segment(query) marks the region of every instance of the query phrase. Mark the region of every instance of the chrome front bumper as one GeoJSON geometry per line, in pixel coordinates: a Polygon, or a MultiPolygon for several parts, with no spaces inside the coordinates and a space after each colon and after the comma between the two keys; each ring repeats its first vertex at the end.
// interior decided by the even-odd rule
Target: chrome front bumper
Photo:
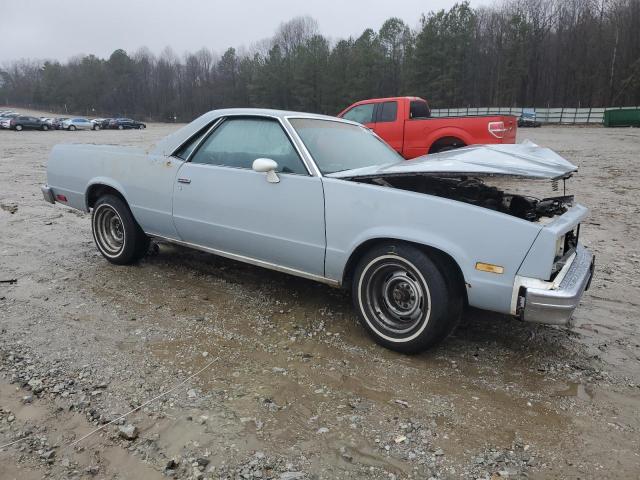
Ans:
{"type": "Polygon", "coordinates": [[[55,203],[55,198],[53,192],[50,187],[46,186],[48,185],[43,185],[42,187],[41,185],[41,190],[45,201],[46,201],[53,204],[55,203]]]}
{"type": "Polygon", "coordinates": [[[579,303],[584,292],[589,288],[593,274],[595,257],[585,248],[579,244],[576,249],[575,257],[566,272],[559,272],[564,274],[561,281],[557,284],[549,282],[542,282],[541,289],[534,286],[521,287],[518,300],[519,317],[524,321],[557,325],[569,325],[572,315],[579,303]]]}

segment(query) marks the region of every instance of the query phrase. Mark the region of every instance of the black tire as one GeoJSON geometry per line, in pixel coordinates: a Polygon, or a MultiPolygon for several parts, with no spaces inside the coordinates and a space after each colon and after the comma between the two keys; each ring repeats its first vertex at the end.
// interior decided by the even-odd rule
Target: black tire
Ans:
{"type": "Polygon", "coordinates": [[[135,263],[145,255],[149,247],[150,239],[142,230],[134,218],[127,204],[119,197],[111,194],[107,194],[99,198],[94,206],[92,214],[92,231],[95,243],[99,251],[109,262],[120,265],[125,265],[135,263]]]}
{"type": "Polygon", "coordinates": [[[118,127],[116,127],[120,130],[123,130],[124,128],[124,126],[122,125],[118,125],[118,127]]]}
{"type": "Polygon", "coordinates": [[[69,128],[70,131],[75,131],[77,128],[76,129],[75,125],[70,125],[69,128]]]}
{"type": "Polygon", "coordinates": [[[41,127],[43,131],[48,131],[49,127],[46,125],[42,125],[42,127],[41,127]]]}
{"type": "Polygon", "coordinates": [[[459,323],[464,303],[460,288],[455,283],[455,275],[444,267],[444,263],[438,259],[433,259],[421,250],[411,245],[399,242],[379,245],[373,248],[360,259],[353,276],[352,291],[353,301],[364,327],[377,343],[389,349],[404,353],[419,353],[444,340],[459,323]]]}
{"type": "Polygon", "coordinates": [[[453,145],[450,145],[439,148],[436,152],[433,153],[440,153],[453,150],[461,147],[451,146],[453,145]]]}
{"type": "Polygon", "coordinates": [[[23,130],[23,126],[18,124],[19,125],[15,125],[14,129],[17,131],[21,131],[23,130]]]}

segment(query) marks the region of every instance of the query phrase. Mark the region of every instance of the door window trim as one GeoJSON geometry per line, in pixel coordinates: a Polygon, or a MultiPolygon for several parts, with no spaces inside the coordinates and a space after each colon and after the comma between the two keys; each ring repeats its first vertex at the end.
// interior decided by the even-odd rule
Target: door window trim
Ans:
{"type": "MultiPolygon", "coordinates": [[[[192,159],[202,145],[213,133],[217,129],[227,120],[237,118],[259,118],[273,120],[277,121],[287,139],[292,145],[299,159],[307,172],[307,176],[321,176],[315,173],[315,169],[310,168],[308,159],[305,156],[294,139],[290,131],[281,117],[271,115],[267,115],[240,113],[231,113],[217,118],[198,142],[187,158],[183,160],[186,163],[191,163],[192,159]]],[[[244,168],[226,165],[198,164],[203,166],[227,168],[232,168],[244,170],[252,170],[244,168]]],[[[181,144],[174,152],[175,153],[180,150],[183,146],[200,133],[201,130],[195,133],[186,141],[181,144]]],[[[278,172],[278,175],[293,175],[304,176],[304,174],[300,174],[288,172],[278,172]]],[[[181,160],[179,157],[175,157],[181,160]]]]}

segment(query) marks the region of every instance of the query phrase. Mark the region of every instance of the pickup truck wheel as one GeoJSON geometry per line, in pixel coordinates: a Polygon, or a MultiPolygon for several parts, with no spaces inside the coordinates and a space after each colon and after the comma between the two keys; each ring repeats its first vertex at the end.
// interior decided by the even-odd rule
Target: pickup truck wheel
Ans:
{"type": "Polygon", "coordinates": [[[125,202],[120,198],[114,195],[104,195],[98,199],[94,207],[92,215],[92,231],[96,245],[101,254],[111,263],[122,265],[134,263],[144,256],[149,246],[149,239],[137,223],[125,202]]]}
{"type": "Polygon", "coordinates": [[[430,347],[444,339],[458,323],[462,309],[462,299],[457,295],[452,283],[435,263],[422,251],[410,245],[404,244],[385,244],[374,248],[361,259],[354,273],[352,289],[353,301],[365,328],[376,342],[390,349],[405,353],[417,353],[430,347]]]}

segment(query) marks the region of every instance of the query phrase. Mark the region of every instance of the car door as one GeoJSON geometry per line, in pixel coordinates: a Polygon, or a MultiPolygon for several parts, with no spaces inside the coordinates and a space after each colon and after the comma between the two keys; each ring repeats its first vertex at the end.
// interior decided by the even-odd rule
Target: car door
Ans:
{"type": "Polygon", "coordinates": [[[320,276],[324,276],[325,233],[324,214],[324,198],[321,178],[310,175],[279,120],[273,118],[253,117],[230,117],[223,120],[202,140],[178,172],[174,186],[173,215],[176,230],[183,241],[234,256],[240,256],[242,260],[263,262],[320,276]],[[253,161],[259,158],[268,158],[277,162],[279,183],[269,183],[266,174],[252,170],[253,161]]]}
{"type": "Polygon", "coordinates": [[[398,121],[398,101],[378,102],[375,115],[375,123],[372,129],[391,146],[395,151],[402,153],[404,128],[403,123],[398,121]]]}

